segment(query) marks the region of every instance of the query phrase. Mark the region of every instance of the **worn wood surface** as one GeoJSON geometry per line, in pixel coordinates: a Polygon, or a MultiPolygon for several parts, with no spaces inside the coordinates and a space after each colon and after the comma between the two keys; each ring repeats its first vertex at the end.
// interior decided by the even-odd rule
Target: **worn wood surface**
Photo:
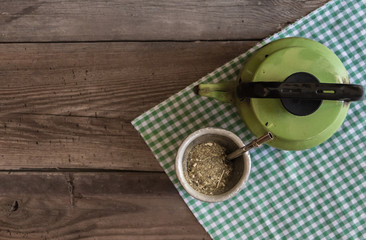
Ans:
{"type": "Polygon", "coordinates": [[[63,44],[0,44],[0,51],[0,127],[0,168],[5,169],[46,168],[79,168],[162,171],[160,167],[150,151],[130,122],[137,116],[185,87],[254,45],[255,42],[239,42],[158,43],[85,43],[63,44]]]}
{"type": "Polygon", "coordinates": [[[263,39],[327,2],[327,0],[314,0],[310,1],[300,0],[293,1],[285,0],[235,0],[195,1],[165,0],[161,1],[147,0],[113,0],[109,1],[99,0],[76,1],[68,0],[56,1],[26,0],[6,0],[1,2],[0,15],[0,41],[4,42],[55,41],[94,41],[139,40],[143,41],[152,40],[221,40],[234,39],[238,40],[253,39],[263,39]]]}
{"type": "Polygon", "coordinates": [[[100,0],[74,1],[2,0],[0,7],[0,239],[210,239],[208,235],[186,206],[142,139],[130,123],[134,118],[248,49],[257,42],[323,5],[327,0],[298,1],[278,0],[242,0],[184,1],[100,0]]]}
{"type": "Polygon", "coordinates": [[[123,172],[95,173],[35,173],[31,172],[23,173],[11,173],[1,172],[0,177],[0,226],[0,240],[23,239],[32,239],[36,240],[45,239],[143,239],[209,239],[208,234],[204,232],[186,206],[165,174],[161,173],[127,173],[123,172]]]}

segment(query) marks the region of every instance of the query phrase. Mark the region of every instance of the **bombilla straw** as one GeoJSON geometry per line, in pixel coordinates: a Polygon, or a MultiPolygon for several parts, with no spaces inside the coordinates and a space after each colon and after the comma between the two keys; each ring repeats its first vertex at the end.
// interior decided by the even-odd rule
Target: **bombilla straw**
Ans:
{"type": "Polygon", "coordinates": [[[251,149],[258,147],[262,144],[273,139],[273,135],[269,132],[264,135],[254,140],[248,144],[243,147],[238,149],[231,153],[227,156],[227,160],[231,160],[236,158],[243,154],[251,149]]]}

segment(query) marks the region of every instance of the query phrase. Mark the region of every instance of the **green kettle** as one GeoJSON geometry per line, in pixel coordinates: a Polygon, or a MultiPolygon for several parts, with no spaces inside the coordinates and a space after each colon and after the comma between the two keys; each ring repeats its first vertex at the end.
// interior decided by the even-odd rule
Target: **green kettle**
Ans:
{"type": "Polygon", "coordinates": [[[351,84],[346,70],[339,58],[329,49],[323,45],[310,39],[292,37],[274,41],[264,46],[252,54],[245,64],[237,81],[225,81],[215,84],[200,84],[195,89],[198,95],[215,98],[223,102],[230,102],[236,105],[241,118],[252,133],[258,137],[270,131],[275,138],[267,144],[280,149],[289,150],[301,150],[311,148],[325,141],[335,133],[344,121],[351,101],[361,100],[363,96],[363,86],[351,84]]]}

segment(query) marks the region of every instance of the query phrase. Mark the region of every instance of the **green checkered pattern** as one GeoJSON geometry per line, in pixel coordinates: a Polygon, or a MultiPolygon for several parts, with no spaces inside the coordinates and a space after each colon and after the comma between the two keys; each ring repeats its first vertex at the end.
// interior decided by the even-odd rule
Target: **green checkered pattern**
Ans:
{"type": "Polygon", "coordinates": [[[246,186],[236,197],[221,203],[207,203],[196,200],[186,193],[178,181],[174,169],[174,162],[177,149],[184,138],[194,131],[209,126],[227,129],[235,133],[246,143],[254,137],[240,119],[235,108],[228,104],[224,104],[212,99],[196,96],[191,88],[199,82],[216,82],[236,79],[245,60],[258,48],[276,39],[292,36],[306,37],[322,43],[331,49],[341,59],[349,73],[352,83],[366,85],[366,0],[332,1],[278,33],[270,37],[243,54],[146,112],[134,120],[133,124],[140,133],[194,215],[207,231],[215,239],[366,239],[366,120],[366,101],[352,103],[347,118],[339,130],[326,142],[314,148],[302,151],[286,151],[275,149],[266,145],[251,151],[252,169],[246,186]]]}

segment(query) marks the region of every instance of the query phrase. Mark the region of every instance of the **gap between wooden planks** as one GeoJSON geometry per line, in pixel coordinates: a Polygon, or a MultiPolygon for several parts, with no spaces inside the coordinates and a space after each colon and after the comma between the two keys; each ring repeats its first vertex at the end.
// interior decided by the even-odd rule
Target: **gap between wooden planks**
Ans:
{"type": "Polygon", "coordinates": [[[192,215],[168,178],[164,173],[121,173],[117,172],[103,173],[71,173],[67,172],[59,173],[8,173],[0,172],[0,240],[23,239],[35,240],[44,239],[84,239],[88,238],[109,239],[203,239],[209,239],[208,235],[192,215]]]}
{"type": "Polygon", "coordinates": [[[142,139],[130,123],[134,118],[238,55],[244,52],[256,43],[252,41],[238,42],[153,43],[118,43],[0,44],[0,140],[0,169],[7,170],[55,168],[115,169],[124,170],[163,171],[142,139]]]}

